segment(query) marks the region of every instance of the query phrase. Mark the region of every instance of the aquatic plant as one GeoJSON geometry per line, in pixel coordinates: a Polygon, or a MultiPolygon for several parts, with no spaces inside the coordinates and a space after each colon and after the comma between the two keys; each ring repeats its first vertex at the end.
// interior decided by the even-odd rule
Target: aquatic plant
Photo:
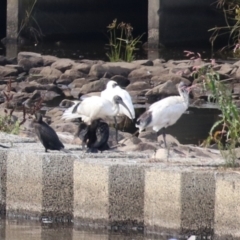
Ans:
{"type": "Polygon", "coordinates": [[[240,0],[217,0],[216,3],[217,3],[216,7],[222,9],[225,18],[226,26],[222,26],[216,27],[208,30],[212,32],[213,32],[210,38],[210,41],[213,47],[215,40],[220,36],[225,35],[229,35],[229,39],[228,43],[226,47],[233,47],[239,44],[240,44],[240,0]]]}
{"type": "MultiPolygon", "coordinates": [[[[215,122],[210,131],[208,139],[205,142],[205,146],[209,145],[213,140],[217,145],[219,150],[226,161],[226,166],[233,167],[237,166],[236,161],[236,155],[235,148],[240,145],[240,115],[237,107],[232,98],[232,94],[231,90],[226,85],[227,81],[232,81],[232,79],[220,80],[220,75],[214,69],[214,61],[210,63],[210,64],[194,68],[193,74],[194,78],[199,78],[202,82],[197,84],[202,84],[204,90],[211,93],[208,97],[208,102],[215,102],[218,106],[221,111],[221,115],[219,115],[219,119],[215,122]]],[[[187,52],[193,55],[195,53],[187,52]]]]}
{"type": "Polygon", "coordinates": [[[107,26],[109,35],[109,44],[106,45],[109,46],[109,52],[107,53],[106,54],[111,62],[124,61],[130,62],[134,60],[135,59],[135,55],[134,54],[137,49],[138,51],[137,45],[141,43],[141,39],[144,34],[144,33],[138,37],[134,38],[132,34],[133,28],[131,24],[122,22],[118,24],[116,19],[115,18],[111,24],[107,26]]]}
{"type": "Polygon", "coordinates": [[[40,38],[42,38],[43,34],[39,25],[36,19],[34,18],[33,13],[37,0],[25,0],[24,3],[26,6],[26,10],[22,21],[20,27],[18,34],[18,38],[24,33],[30,37],[31,37],[34,39],[35,43],[38,43],[40,38]],[[35,24],[35,28],[34,26],[35,24]]]}

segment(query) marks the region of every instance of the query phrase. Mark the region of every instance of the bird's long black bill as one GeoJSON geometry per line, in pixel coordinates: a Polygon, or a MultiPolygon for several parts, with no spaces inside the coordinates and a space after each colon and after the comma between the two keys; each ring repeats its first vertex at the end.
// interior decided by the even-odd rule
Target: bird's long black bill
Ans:
{"type": "Polygon", "coordinates": [[[124,106],[126,108],[130,115],[132,120],[133,120],[133,117],[129,109],[126,104],[122,101],[123,102],[118,103],[124,106]]]}
{"type": "Polygon", "coordinates": [[[115,124],[116,134],[116,142],[118,145],[118,128],[117,119],[115,115],[114,117],[115,124]]]}

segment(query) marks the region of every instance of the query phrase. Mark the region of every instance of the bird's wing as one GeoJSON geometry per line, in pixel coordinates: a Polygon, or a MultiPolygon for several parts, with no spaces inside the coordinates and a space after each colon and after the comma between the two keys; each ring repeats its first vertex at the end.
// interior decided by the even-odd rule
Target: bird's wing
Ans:
{"type": "Polygon", "coordinates": [[[78,108],[81,104],[83,102],[79,101],[73,101],[74,103],[74,105],[69,108],[65,110],[62,116],[62,119],[67,120],[78,118],[82,117],[81,116],[78,112],[78,108]]]}
{"type": "Polygon", "coordinates": [[[59,139],[55,131],[48,125],[44,122],[41,124],[37,124],[37,126],[35,128],[36,133],[39,139],[44,146],[45,147],[50,149],[54,149],[59,150],[62,148],[64,148],[64,146],[60,140],[59,139]]]}

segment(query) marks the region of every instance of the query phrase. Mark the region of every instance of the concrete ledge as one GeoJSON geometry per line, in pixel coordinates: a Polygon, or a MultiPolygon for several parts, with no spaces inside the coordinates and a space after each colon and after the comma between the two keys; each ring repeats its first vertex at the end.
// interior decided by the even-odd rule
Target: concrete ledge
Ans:
{"type": "Polygon", "coordinates": [[[84,154],[80,151],[74,151],[74,155],[57,152],[45,153],[39,144],[31,143],[24,144],[16,144],[9,150],[0,150],[0,205],[2,214],[6,211],[7,216],[34,218],[49,218],[54,220],[67,221],[73,220],[76,226],[115,227],[113,229],[126,228],[143,230],[147,233],[154,232],[163,232],[190,233],[210,235],[214,233],[219,236],[231,235],[240,236],[239,227],[240,208],[238,207],[240,199],[240,176],[236,170],[218,170],[217,165],[224,162],[220,159],[214,159],[210,160],[177,158],[159,161],[149,161],[151,152],[143,153],[106,152],[102,154],[84,154]]]}

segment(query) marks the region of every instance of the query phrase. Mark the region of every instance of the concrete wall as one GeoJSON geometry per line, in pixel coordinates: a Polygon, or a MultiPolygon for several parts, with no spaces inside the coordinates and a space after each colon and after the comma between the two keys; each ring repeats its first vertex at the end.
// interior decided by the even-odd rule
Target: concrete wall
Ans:
{"type": "Polygon", "coordinates": [[[120,153],[90,154],[77,153],[69,155],[57,152],[45,153],[39,144],[29,145],[25,144],[25,147],[21,146],[11,150],[0,150],[0,205],[2,214],[6,211],[7,216],[21,217],[36,219],[46,218],[61,221],[69,221],[73,219],[75,225],[102,227],[110,226],[115,229],[128,228],[138,228],[141,232],[144,228],[145,233],[159,232],[192,233],[210,235],[214,233],[222,237],[226,235],[240,236],[239,228],[240,210],[239,206],[240,196],[240,179],[239,174],[231,170],[218,171],[215,167],[209,167],[209,160],[204,168],[204,160],[196,159],[190,161],[186,159],[170,159],[166,161],[149,162],[149,153],[120,153]]]}

